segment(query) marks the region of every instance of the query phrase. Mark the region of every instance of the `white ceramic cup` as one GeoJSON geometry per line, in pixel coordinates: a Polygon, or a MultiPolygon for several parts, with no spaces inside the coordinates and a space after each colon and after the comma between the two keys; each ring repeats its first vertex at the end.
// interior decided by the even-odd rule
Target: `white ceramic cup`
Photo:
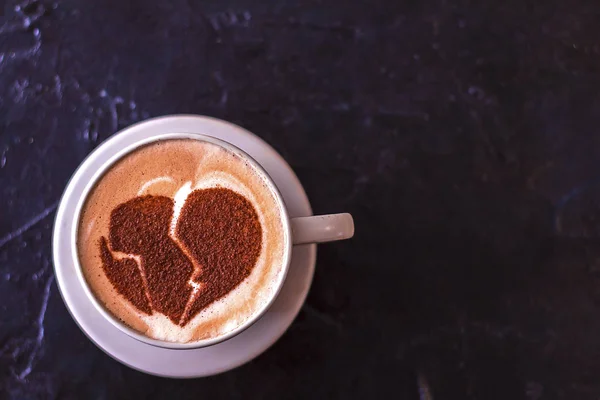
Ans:
{"type": "Polygon", "coordinates": [[[104,162],[87,184],[76,206],[73,218],[79,222],[84,204],[91,190],[108,170],[119,160],[142,146],[159,141],[177,139],[193,139],[208,142],[222,147],[234,153],[253,166],[256,173],[260,174],[274,195],[279,208],[283,230],[285,249],[282,266],[283,270],[272,294],[268,301],[250,318],[234,329],[217,337],[186,343],[177,343],[154,339],[144,335],[122,323],[119,319],[113,316],[97,299],[91,290],[83,274],[77,252],[77,230],[80,223],[75,223],[71,232],[72,250],[73,261],[80,281],[88,297],[102,316],[118,329],[130,336],[142,342],[155,346],[173,349],[190,349],[210,346],[234,337],[255,323],[269,308],[276,298],[285,280],[291,259],[293,245],[327,242],[351,238],[354,233],[354,223],[351,215],[346,213],[294,218],[289,217],[282,197],[276,185],[261,165],[243,151],[229,143],[210,136],[194,133],[172,133],[166,132],[136,142],[123,149],[104,162]]]}

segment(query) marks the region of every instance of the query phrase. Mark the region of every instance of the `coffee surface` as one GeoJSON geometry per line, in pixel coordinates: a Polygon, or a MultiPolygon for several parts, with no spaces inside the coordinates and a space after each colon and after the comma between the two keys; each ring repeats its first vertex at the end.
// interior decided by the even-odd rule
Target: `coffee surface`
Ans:
{"type": "Polygon", "coordinates": [[[279,206],[263,175],[244,160],[222,147],[206,142],[188,139],[178,139],[159,142],[138,149],[124,157],[108,170],[91,191],[82,210],[78,232],[78,251],[83,273],[93,293],[110,312],[126,324],[152,338],[182,343],[219,336],[234,329],[261,310],[272,296],[283,273],[283,260],[286,246],[279,206]]]}

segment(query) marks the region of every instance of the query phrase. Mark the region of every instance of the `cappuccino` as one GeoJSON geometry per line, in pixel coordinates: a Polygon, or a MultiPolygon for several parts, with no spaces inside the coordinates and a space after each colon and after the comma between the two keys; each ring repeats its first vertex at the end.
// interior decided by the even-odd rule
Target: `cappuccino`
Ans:
{"type": "Polygon", "coordinates": [[[91,190],[81,212],[77,234],[77,248],[81,269],[91,291],[97,299],[116,319],[150,338],[173,342],[184,343],[219,337],[235,329],[262,311],[272,298],[285,271],[286,236],[282,222],[283,211],[264,174],[234,152],[212,143],[193,139],[169,139],[148,144],[131,152],[112,165],[91,190]]]}

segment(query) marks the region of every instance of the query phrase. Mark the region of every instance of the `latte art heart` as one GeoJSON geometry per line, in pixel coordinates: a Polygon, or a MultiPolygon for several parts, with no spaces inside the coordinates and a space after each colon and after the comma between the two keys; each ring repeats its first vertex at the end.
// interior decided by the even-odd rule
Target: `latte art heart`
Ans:
{"type": "Polygon", "coordinates": [[[282,221],[283,209],[265,175],[235,153],[212,143],[191,139],[170,139],[143,146],[125,156],[108,169],[91,190],[82,209],[77,234],[78,255],[82,273],[92,293],[103,307],[118,320],[142,334],[154,339],[183,343],[218,337],[235,329],[264,310],[275,294],[285,272],[285,258],[288,244],[282,221]]]}
{"type": "Polygon", "coordinates": [[[166,316],[175,324],[185,326],[197,313],[232,290],[248,277],[258,258],[261,249],[262,231],[256,211],[248,200],[230,189],[215,188],[192,191],[188,196],[175,226],[175,235],[170,235],[169,229],[173,215],[174,201],[164,196],[140,196],[118,206],[111,214],[109,241],[103,236],[99,243],[105,273],[118,292],[140,311],[149,314],[159,312],[166,316]],[[128,255],[116,259],[111,250],[128,255]],[[140,265],[136,267],[131,264],[132,260],[140,265]]]}

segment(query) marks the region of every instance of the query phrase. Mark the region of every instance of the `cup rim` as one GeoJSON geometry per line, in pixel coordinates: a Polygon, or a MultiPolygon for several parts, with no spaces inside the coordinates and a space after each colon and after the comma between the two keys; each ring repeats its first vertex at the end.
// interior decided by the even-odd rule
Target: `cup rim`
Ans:
{"type": "MultiPolygon", "coordinates": [[[[74,223],[70,232],[71,248],[71,254],[77,276],[88,298],[101,315],[120,331],[141,342],[157,347],[179,350],[194,349],[211,346],[225,341],[239,334],[250,327],[266,313],[279,295],[288,273],[291,260],[292,246],[292,235],[289,215],[282,196],[277,186],[263,166],[243,150],[228,142],[206,134],[185,132],[167,132],[153,135],[135,142],[119,150],[110,156],[94,174],[85,186],[76,204],[73,217],[74,223]],[[273,194],[280,210],[280,220],[283,226],[284,246],[283,269],[268,302],[263,305],[258,312],[234,329],[222,335],[212,338],[199,340],[187,343],[181,343],[151,338],[126,325],[110,312],[106,308],[94,294],[83,273],[78,251],[77,240],[81,213],[91,191],[108,170],[116,163],[131,153],[142,147],[158,142],[179,139],[189,139],[207,142],[222,147],[240,157],[247,162],[260,174],[273,194]]],[[[126,134],[129,128],[118,132],[95,149],[87,158],[91,158],[116,137],[126,134]]]]}

